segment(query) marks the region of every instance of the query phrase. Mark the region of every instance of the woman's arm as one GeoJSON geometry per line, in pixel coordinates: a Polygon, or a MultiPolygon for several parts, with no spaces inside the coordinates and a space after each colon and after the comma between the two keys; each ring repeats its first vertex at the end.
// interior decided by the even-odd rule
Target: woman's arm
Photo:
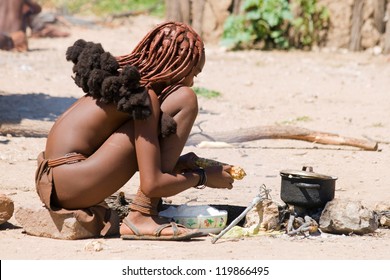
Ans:
{"type": "Polygon", "coordinates": [[[160,105],[157,96],[151,91],[149,91],[150,101],[151,99],[152,114],[148,119],[135,121],[135,138],[136,152],[140,176],[140,188],[148,197],[161,197],[172,196],[196,185],[199,180],[199,175],[194,172],[188,172],[184,174],[177,174],[163,173],[162,170],[160,145],[158,136],[159,128],[160,105]]]}
{"type": "MultiPolygon", "coordinates": [[[[159,127],[160,106],[157,97],[151,90],[149,93],[152,109],[152,114],[148,119],[140,121],[135,121],[135,140],[136,152],[140,176],[140,187],[144,194],[150,197],[163,197],[172,196],[197,185],[200,180],[200,176],[199,172],[189,171],[179,174],[174,173],[174,165],[169,168],[163,168],[161,152],[161,148],[158,136],[159,127]]],[[[231,167],[227,165],[225,166],[212,166],[205,168],[207,179],[206,186],[213,188],[226,188],[231,189],[234,181],[228,172],[231,167]]],[[[171,143],[169,147],[165,145],[164,153],[170,152],[173,144],[171,143]]],[[[178,140],[177,145],[185,144],[180,142],[185,140],[181,136],[178,140]]],[[[175,164],[180,154],[175,155],[175,164]]],[[[174,100],[180,104],[185,101],[174,100]]],[[[181,120],[178,124],[178,128],[184,120],[181,120]]]]}

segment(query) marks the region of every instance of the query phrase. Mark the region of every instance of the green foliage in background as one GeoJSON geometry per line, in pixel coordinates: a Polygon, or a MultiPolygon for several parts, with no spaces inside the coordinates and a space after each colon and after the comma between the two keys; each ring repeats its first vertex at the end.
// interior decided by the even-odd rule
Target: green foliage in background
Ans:
{"type": "Polygon", "coordinates": [[[320,45],[326,36],[326,30],[328,26],[329,16],[326,7],[319,7],[316,0],[244,0],[241,14],[229,16],[225,23],[222,39],[222,44],[231,49],[276,49],[303,48],[310,48],[314,45],[320,45]]]}
{"type": "Polygon", "coordinates": [[[194,87],[193,89],[196,94],[196,95],[204,97],[209,99],[219,97],[221,95],[218,91],[210,90],[206,88],[202,87],[194,87]]]}
{"type": "Polygon", "coordinates": [[[39,3],[47,7],[54,8],[60,11],[65,14],[89,14],[91,13],[100,16],[130,11],[137,11],[150,10],[151,14],[161,17],[164,13],[164,0],[40,0],[39,3]]]}
{"type": "Polygon", "coordinates": [[[326,33],[328,29],[329,21],[329,11],[325,7],[321,7],[317,5],[317,0],[295,0],[296,6],[298,10],[298,16],[292,21],[293,27],[290,36],[293,46],[299,48],[303,48],[310,47],[315,44],[320,45],[322,41],[324,41],[326,37],[326,33]]]}

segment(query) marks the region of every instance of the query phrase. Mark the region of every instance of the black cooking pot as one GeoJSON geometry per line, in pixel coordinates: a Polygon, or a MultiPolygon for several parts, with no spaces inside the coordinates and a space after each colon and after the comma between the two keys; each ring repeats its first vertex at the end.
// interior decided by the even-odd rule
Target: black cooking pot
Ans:
{"type": "Polygon", "coordinates": [[[326,203],[334,198],[335,192],[335,181],[338,179],[335,177],[314,173],[312,167],[304,166],[301,171],[286,170],[280,171],[281,179],[281,199],[287,204],[308,209],[324,207],[326,203]]]}

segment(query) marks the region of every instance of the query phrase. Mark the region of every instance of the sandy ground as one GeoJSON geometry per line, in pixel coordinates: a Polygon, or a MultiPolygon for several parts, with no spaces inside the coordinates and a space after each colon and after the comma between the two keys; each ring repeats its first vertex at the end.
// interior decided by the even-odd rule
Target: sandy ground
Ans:
{"type": "MultiPolygon", "coordinates": [[[[379,151],[363,151],[354,147],[325,145],[293,140],[260,140],[235,144],[228,148],[201,148],[187,145],[184,152],[193,151],[199,155],[243,166],[248,174],[244,180],[236,182],[232,190],[193,189],[171,198],[173,203],[180,204],[192,200],[191,204],[225,204],[247,206],[263,183],[271,190],[272,198],[280,203],[280,171],[284,169],[300,170],[303,165],[310,165],[319,173],[337,176],[336,197],[342,199],[360,200],[369,208],[380,202],[390,202],[388,170],[390,163],[390,82],[390,64],[388,56],[325,50],[318,52],[268,52],[254,51],[230,53],[216,46],[206,46],[207,61],[203,73],[198,76],[195,85],[218,91],[222,96],[213,99],[199,98],[200,112],[193,133],[201,131],[211,135],[215,132],[237,129],[246,130],[253,126],[274,125],[291,125],[353,137],[379,141],[379,151]]],[[[97,252],[84,249],[89,240],[63,241],[26,235],[14,217],[0,227],[0,259],[145,259],[149,260],[160,259],[253,259],[274,260],[297,259],[302,260],[317,259],[390,260],[390,234],[388,229],[380,229],[374,234],[362,236],[323,235],[311,238],[281,236],[277,237],[264,236],[234,240],[221,240],[213,245],[209,236],[193,242],[166,242],[124,241],[119,238],[101,239],[103,250],[97,252]]],[[[88,28],[77,26],[71,28],[72,36],[64,39],[30,39],[30,52],[24,54],[0,52],[0,73],[1,121],[8,120],[17,123],[24,119],[52,121],[82,94],[71,79],[71,64],[66,61],[64,55],[66,48],[79,38],[101,42],[105,49],[116,55],[128,53],[150,28],[160,20],[141,16],[133,18],[114,28],[102,27],[88,28]]],[[[45,145],[45,138],[12,137],[0,135],[0,191],[14,200],[16,207],[40,199],[36,196],[33,178],[36,166],[35,158],[45,145]]],[[[136,191],[137,182],[134,178],[122,189],[130,194],[136,191]]]]}

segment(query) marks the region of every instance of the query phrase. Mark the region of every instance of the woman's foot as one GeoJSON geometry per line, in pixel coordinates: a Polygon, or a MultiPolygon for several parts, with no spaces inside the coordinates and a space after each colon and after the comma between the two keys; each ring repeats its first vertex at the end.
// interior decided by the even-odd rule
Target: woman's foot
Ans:
{"type": "Polygon", "coordinates": [[[163,217],[146,215],[136,211],[131,211],[126,218],[124,218],[123,222],[120,227],[120,234],[123,239],[157,240],[188,240],[194,237],[203,235],[195,230],[189,229],[181,225],[174,223],[163,217]]]}

